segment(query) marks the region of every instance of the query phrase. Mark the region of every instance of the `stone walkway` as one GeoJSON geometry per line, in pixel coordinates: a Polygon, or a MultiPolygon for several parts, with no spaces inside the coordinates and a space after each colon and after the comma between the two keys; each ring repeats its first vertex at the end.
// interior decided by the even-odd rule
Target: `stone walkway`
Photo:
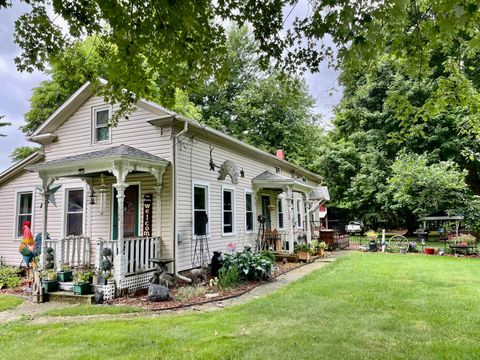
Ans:
{"type": "Polygon", "coordinates": [[[51,302],[40,304],[26,302],[14,309],[8,311],[0,312],[0,323],[10,321],[17,320],[25,317],[32,318],[32,323],[40,324],[70,321],[76,322],[103,319],[122,319],[144,317],[156,317],[168,314],[202,311],[212,311],[235,305],[242,304],[247,302],[264,296],[323,267],[332,262],[346,253],[344,250],[343,252],[333,253],[327,258],[320,259],[284,274],[277,277],[274,281],[266,283],[256,287],[248,292],[235,298],[188,307],[178,310],[171,310],[113,315],[110,314],[100,315],[58,317],[35,317],[41,313],[56,308],[64,307],[68,305],[51,302]]]}

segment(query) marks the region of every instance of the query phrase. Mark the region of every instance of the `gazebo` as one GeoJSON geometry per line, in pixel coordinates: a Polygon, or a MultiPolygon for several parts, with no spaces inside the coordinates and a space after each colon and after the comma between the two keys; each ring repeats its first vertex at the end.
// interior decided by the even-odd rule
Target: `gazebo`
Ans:
{"type": "Polygon", "coordinates": [[[436,228],[442,227],[446,223],[450,223],[455,222],[455,232],[457,236],[459,234],[460,224],[464,219],[464,216],[457,214],[449,214],[449,211],[445,210],[442,210],[420,218],[417,220],[423,222],[423,228],[427,229],[427,223],[434,224],[436,228]]]}

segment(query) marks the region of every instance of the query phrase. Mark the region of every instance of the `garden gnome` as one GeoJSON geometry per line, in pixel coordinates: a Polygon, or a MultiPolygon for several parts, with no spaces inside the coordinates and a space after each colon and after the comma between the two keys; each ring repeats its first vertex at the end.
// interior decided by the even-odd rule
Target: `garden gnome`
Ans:
{"type": "Polygon", "coordinates": [[[23,237],[21,242],[19,246],[19,250],[27,267],[28,267],[33,260],[36,255],[35,246],[35,242],[32,234],[30,228],[30,221],[24,221],[22,228],[23,237]]]}

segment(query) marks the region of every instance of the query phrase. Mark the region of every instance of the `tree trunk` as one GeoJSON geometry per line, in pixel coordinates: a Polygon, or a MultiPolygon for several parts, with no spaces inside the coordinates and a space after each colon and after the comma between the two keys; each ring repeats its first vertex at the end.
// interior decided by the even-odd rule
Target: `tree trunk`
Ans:
{"type": "Polygon", "coordinates": [[[408,211],[405,211],[403,215],[407,229],[407,233],[403,236],[414,236],[413,232],[417,229],[418,225],[416,219],[417,221],[417,217],[411,211],[407,210],[408,211]]]}

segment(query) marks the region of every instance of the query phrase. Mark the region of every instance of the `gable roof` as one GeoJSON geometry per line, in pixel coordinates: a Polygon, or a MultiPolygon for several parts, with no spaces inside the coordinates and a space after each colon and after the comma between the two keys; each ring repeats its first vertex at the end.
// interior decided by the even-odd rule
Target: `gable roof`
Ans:
{"type": "Polygon", "coordinates": [[[26,158],[14,164],[5,170],[0,174],[0,185],[1,185],[24,170],[26,166],[33,164],[43,159],[44,155],[43,151],[39,150],[26,158]]]}
{"type": "MultiPolygon", "coordinates": [[[[245,143],[235,138],[220,131],[200,123],[198,121],[185,117],[158,104],[147,100],[142,99],[138,101],[137,105],[158,115],[151,119],[145,120],[154,126],[173,126],[176,120],[183,122],[199,130],[203,133],[211,135],[228,142],[237,145],[241,148],[257,155],[266,160],[285,166],[290,170],[298,170],[302,176],[307,176],[319,182],[323,180],[323,177],[299,166],[279,158],[273,154],[267,152],[245,143]]],[[[81,87],[71,96],[39,127],[34,132],[29,139],[39,143],[48,142],[56,138],[53,132],[67,120],[93,93],[93,83],[87,82],[81,87]]],[[[105,80],[99,78],[100,84],[107,84],[105,80]]]]}

